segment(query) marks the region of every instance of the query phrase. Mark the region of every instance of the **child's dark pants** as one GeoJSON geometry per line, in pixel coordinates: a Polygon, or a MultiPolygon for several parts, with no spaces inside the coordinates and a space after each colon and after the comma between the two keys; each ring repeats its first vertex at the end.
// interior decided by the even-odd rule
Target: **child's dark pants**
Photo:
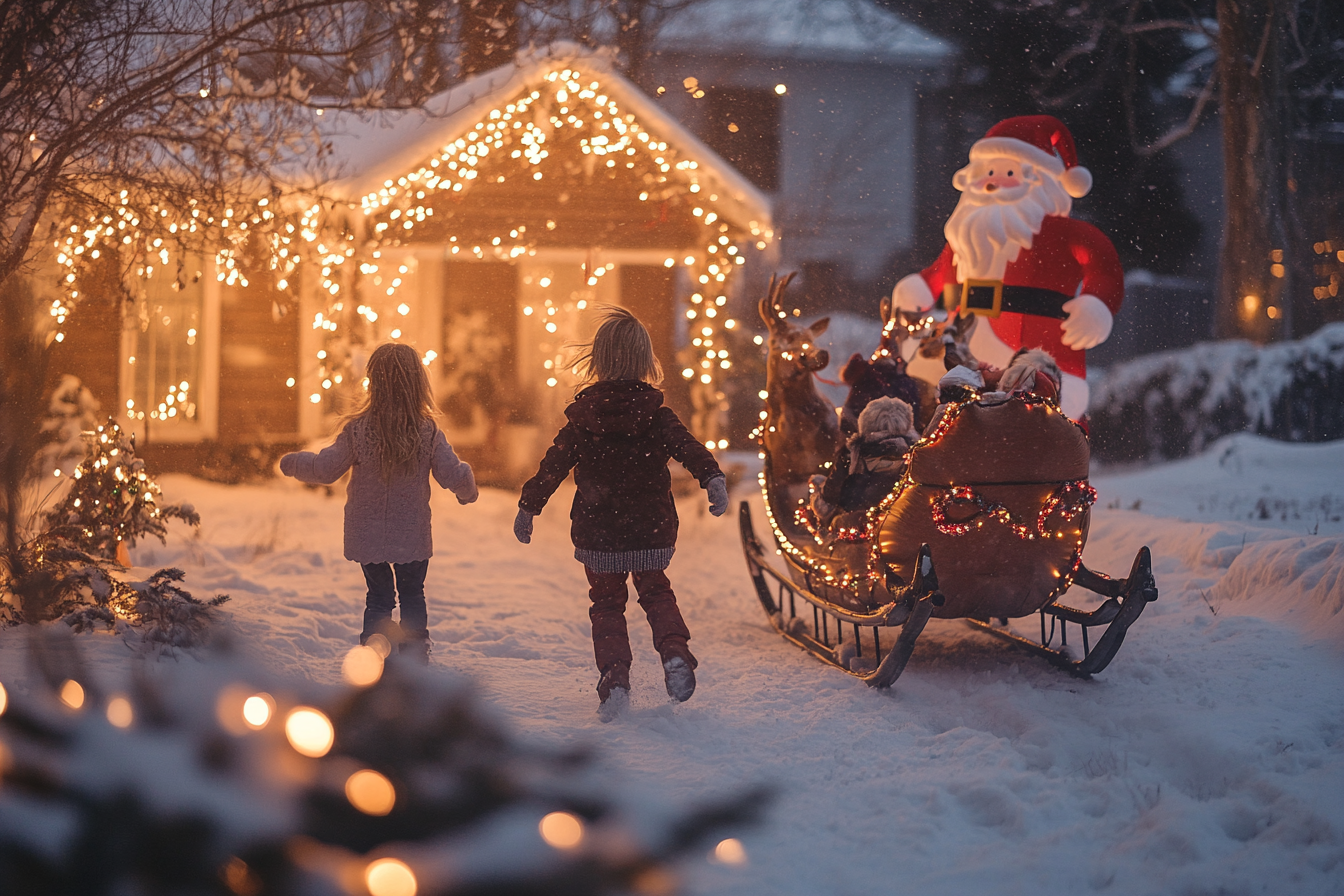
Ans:
{"type": "Polygon", "coordinates": [[[390,625],[393,610],[399,600],[401,609],[400,624],[403,636],[409,639],[428,639],[427,616],[424,585],[429,560],[425,559],[406,563],[377,563],[361,564],[368,588],[363,628],[359,643],[364,644],[372,634],[382,632],[390,625]]]}
{"type": "Polygon", "coordinates": [[[664,660],[671,655],[691,656],[686,647],[690,634],[677,606],[675,597],[666,574],[660,570],[626,573],[601,573],[585,567],[592,603],[590,609],[596,666],[603,672],[614,664],[631,665],[632,658],[625,616],[628,593],[626,581],[632,574],[639,601],[651,626],[654,647],[664,660]]]}

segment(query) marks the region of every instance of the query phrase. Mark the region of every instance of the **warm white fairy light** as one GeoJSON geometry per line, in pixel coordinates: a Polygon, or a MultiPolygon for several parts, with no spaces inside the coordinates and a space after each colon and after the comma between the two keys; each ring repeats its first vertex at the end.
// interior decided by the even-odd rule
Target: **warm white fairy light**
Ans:
{"type": "MultiPolygon", "coordinates": [[[[243,260],[248,239],[254,237],[266,251],[269,270],[279,293],[292,291],[300,268],[308,268],[323,304],[312,312],[311,327],[331,340],[350,337],[379,321],[379,309],[367,303],[371,284],[401,317],[415,313],[411,301],[394,300],[414,269],[382,259],[382,248],[403,244],[418,226],[433,219],[435,196],[462,192],[479,183],[502,183],[513,174],[500,165],[511,163],[541,181],[558,133],[567,128],[578,135],[578,150],[608,168],[640,169],[648,174],[637,198],[643,202],[693,195],[697,200],[693,215],[703,236],[703,248],[684,256],[690,282],[699,290],[686,317],[702,325],[696,348],[706,351],[686,378],[718,395],[718,377],[733,366],[719,332],[737,326],[722,310],[727,300],[729,275],[743,262],[748,236],[723,222],[714,207],[719,198],[701,182],[699,161],[684,157],[621,108],[591,76],[569,67],[546,72],[535,86],[480,117],[475,125],[414,169],[361,196],[349,209],[358,209],[369,223],[361,229],[348,226],[345,211],[315,202],[290,213],[276,214],[268,197],[213,210],[193,199],[181,208],[137,207],[136,199],[124,190],[106,203],[106,213],[72,225],[52,243],[66,293],[50,305],[56,342],[65,339],[63,326],[80,295],[77,285],[92,261],[108,250],[134,253],[133,270],[144,279],[169,269],[175,251],[166,238],[211,234],[215,239],[216,280],[227,286],[249,286],[243,260]],[[364,239],[365,256],[346,269],[364,239]],[[349,301],[351,290],[367,299],[362,304],[349,301]]],[[[502,232],[471,246],[449,235],[449,254],[510,261],[536,253],[536,240],[525,225],[506,226],[502,232]]],[[[310,392],[310,402],[321,403],[351,361],[348,350],[331,359],[319,351],[311,374],[322,389],[310,392]]],[[[135,418],[171,419],[184,413],[181,395],[164,395],[154,408],[127,410],[135,418]]],[[[774,233],[753,220],[747,227],[758,249],[764,249],[774,233]]],[[[615,266],[607,263],[584,272],[587,287],[595,287],[615,266]]],[[[560,329],[548,314],[537,321],[549,335],[560,329]]],[[[427,352],[421,359],[428,365],[436,356],[427,352]]],[[[556,221],[546,220],[546,231],[555,230],[556,221]]],[[[669,257],[664,264],[675,268],[678,259],[669,257]]],[[[580,299],[576,310],[585,311],[588,302],[580,299]]],[[[187,341],[195,345],[198,333],[190,332],[187,341]]],[[[542,360],[554,360],[548,347],[542,360]]]]}

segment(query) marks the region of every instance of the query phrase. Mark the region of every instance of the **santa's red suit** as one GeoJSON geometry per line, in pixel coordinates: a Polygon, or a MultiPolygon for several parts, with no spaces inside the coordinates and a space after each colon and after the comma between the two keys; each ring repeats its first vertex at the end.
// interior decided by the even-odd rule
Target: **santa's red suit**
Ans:
{"type": "MultiPolygon", "coordinates": [[[[1080,294],[1089,294],[1101,299],[1113,316],[1118,312],[1124,296],[1123,271],[1113,244],[1098,228],[1086,222],[1066,217],[1046,216],[1030,247],[1021,249],[1016,261],[1007,264],[1002,281],[1005,286],[1023,286],[1043,288],[1061,294],[1060,304],[1080,294]]],[[[1066,316],[1061,310],[1056,317],[1002,311],[999,317],[986,317],[979,325],[989,323],[995,335],[1012,351],[1025,347],[1043,349],[1052,355],[1063,372],[1079,377],[1086,376],[1085,351],[1067,347],[1063,341],[1060,321],[1066,316]]],[[[953,285],[953,301],[947,305],[954,308],[960,303],[961,283],[956,276],[952,247],[946,244],[938,259],[920,274],[933,296],[942,295],[946,286],[953,285]]]]}
{"type": "MultiPolygon", "coordinates": [[[[953,313],[979,311],[983,316],[972,337],[971,351],[980,361],[1004,368],[1018,348],[1041,348],[1052,354],[1065,376],[1060,402],[1070,416],[1082,417],[1087,405],[1085,350],[1105,340],[1124,296],[1123,272],[1113,244],[1098,228],[1068,216],[1072,200],[1088,193],[1092,177],[1078,162],[1071,135],[1060,121],[1050,116],[1025,116],[1001,121],[971,148],[970,164],[955,175],[954,186],[964,194],[944,229],[949,241],[936,261],[922,272],[904,277],[893,293],[894,308],[925,311],[939,296],[953,313]]],[[[910,373],[936,380],[942,371],[915,358],[910,373]]]]}

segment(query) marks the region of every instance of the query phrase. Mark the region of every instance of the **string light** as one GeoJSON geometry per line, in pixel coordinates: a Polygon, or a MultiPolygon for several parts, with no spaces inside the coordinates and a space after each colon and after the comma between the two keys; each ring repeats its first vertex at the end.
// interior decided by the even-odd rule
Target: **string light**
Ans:
{"type": "MultiPolygon", "coordinates": [[[[438,198],[456,199],[483,184],[502,184],[520,174],[536,182],[572,148],[604,169],[630,171],[641,181],[634,199],[663,204],[694,196],[699,249],[684,255],[686,275],[700,297],[686,313],[701,334],[699,349],[713,344],[714,353],[680,365],[693,372],[687,378],[711,408],[723,402],[720,380],[734,365],[720,334],[738,323],[724,312],[733,274],[744,262],[748,244],[763,250],[775,234],[760,221],[725,222],[699,162],[656,135],[604,90],[599,79],[570,65],[544,72],[538,80],[481,115],[473,125],[415,167],[348,203],[310,202],[293,211],[277,212],[269,196],[247,202],[236,198],[220,211],[194,199],[169,206],[122,191],[110,196],[101,215],[91,215],[55,238],[52,245],[66,292],[49,307],[57,341],[64,339],[63,327],[80,295],[78,286],[102,251],[131,252],[135,274],[147,282],[186,261],[164,238],[191,236],[217,246],[213,257],[217,282],[227,286],[248,287],[243,258],[249,242],[262,249],[277,292],[292,293],[300,269],[309,268],[320,304],[309,321],[326,343],[308,368],[321,389],[307,391],[313,405],[327,401],[343,378],[354,384],[354,352],[342,343],[379,322],[381,306],[369,304],[373,293],[400,317],[414,314],[413,302],[400,296],[415,275],[415,260],[388,261],[384,250],[404,246],[419,227],[434,223],[438,198]],[[357,227],[347,212],[364,219],[357,227]]],[[[495,233],[469,246],[457,235],[446,236],[450,254],[509,261],[537,254],[537,236],[524,224],[505,224],[495,233]]],[[[126,411],[128,419],[166,421],[195,419],[196,407],[185,385],[126,411]]],[[[606,264],[583,270],[585,286],[594,288],[615,265],[606,264]]],[[[538,321],[548,338],[561,334],[558,322],[544,319],[538,321]]],[[[553,346],[542,351],[550,384],[555,361],[553,346]]],[[[421,358],[427,366],[437,357],[427,351],[421,358]]],[[[554,231],[558,222],[547,219],[544,232],[554,231]]],[[[188,342],[195,346],[199,333],[191,331],[188,342]]]]}

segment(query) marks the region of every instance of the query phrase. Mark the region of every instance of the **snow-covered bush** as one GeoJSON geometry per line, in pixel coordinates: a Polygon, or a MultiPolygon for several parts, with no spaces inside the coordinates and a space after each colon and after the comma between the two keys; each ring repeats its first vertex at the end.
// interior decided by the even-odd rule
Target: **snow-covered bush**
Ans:
{"type": "Polygon", "coordinates": [[[1261,347],[1242,340],[1208,343],[1147,356],[1112,367],[1092,387],[1090,410],[1094,456],[1103,461],[1127,461],[1177,458],[1196,453],[1227,433],[1249,431],[1287,441],[1322,441],[1344,438],[1344,323],[1334,323],[1304,339],[1261,347]]]}
{"type": "Polygon", "coordinates": [[[69,639],[40,649],[38,660],[50,690],[32,695],[11,694],[0,718],[0,891],[11,896],[82,894],[265,894],[445,896],[449,894],[672,894],[677,888],[672,861],[725,827],[748,821],[761,802],[760,794],[725,797],[687,813],[617,793],[585,754],[525,747],[486,716],[460,680],[413,665],[388,661],[373,647],[354,648],[344,664],[350,686],[334,687],[269,676],[252,664],[224,655],[137,675],[128,693],[109,693],[83,674],[69,639]]]}

